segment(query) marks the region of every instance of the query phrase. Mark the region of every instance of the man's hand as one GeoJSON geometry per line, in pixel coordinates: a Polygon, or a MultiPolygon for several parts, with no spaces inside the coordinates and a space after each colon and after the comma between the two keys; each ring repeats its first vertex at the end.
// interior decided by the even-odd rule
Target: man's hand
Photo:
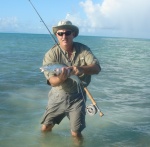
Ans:
{"type": "Polygon", "coordinates": [[[58,86],[64,82],[70,75],[68,71],[69,69],[65,67],[64,67],[61,69],[61,73],[58,75],[56,75],[50,78],[49,81],[51,85],[55,87],[56,86],[58,86]]]}
{"type": "Polygon", "coordinates": [[[67,68],[71,70],[71,73],[70,74],[79,76],[83,74],[84,72],[83,73],[83,68],[78,66],[72,66],[67,68]]]}
{"type": "Polygon", "coordinates": [[[68,70],[70,70],[65,67],[64,66],[61,70],[61,73],[58,75],[56,76],[62,81],[64,81],[68,78],[69,74],[68,70]]]}
{"type": "Polygon", "coordinates": [[[90,64],[92,65],[80,66],[75,66],[67,67],[71,70],[71,74],[77,75],[78,76],[82,76],[80,75],[86,74],[90,75],[97,74],[101,71],[101,67],[99,65],[95,64],[90,64]]]}

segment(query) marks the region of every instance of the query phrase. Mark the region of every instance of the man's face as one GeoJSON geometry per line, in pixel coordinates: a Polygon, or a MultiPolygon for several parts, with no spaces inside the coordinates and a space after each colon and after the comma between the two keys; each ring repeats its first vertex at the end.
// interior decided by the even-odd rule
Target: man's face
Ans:
{"type": "Polygon", "coordinates": [[[56,34],[58,40],[61,46],[67,46],[72,44],[74,36],[74,32],[70,31],[72,30],[65,29],[61,29],[63,30],[58,30],[56,34]]]}

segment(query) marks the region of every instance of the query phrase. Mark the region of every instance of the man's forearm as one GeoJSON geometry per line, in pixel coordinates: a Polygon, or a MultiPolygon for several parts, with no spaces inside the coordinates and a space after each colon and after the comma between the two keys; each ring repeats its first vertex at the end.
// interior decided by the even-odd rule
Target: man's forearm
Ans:
{"type": "Polygon", "coordinates": [[[49,79],[49,84],[50,82],[51,86],[56,87],[54,86],[59,86],[60,84],[64,82],[65,81],[63,81],[59,78],[57,77],[59,76],[54,76],[49,79]]]}
{"type": "Polygon", "coordinates": [[[83,73],[83,74],[87,74],[92,75],[93,74],[97,74],[101,71],[101,67],[99,65],[95,64],[93,64],[86,66],[82,66],[80,67],[83,73]]]}

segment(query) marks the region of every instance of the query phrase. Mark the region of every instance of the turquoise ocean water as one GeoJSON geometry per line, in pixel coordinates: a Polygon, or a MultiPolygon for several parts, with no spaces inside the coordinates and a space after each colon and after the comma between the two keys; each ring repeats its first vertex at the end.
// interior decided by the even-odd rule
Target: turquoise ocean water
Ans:
{"type": "MultiPolygon", "coordinates": [[[[83,131],[84,141],[83,147],[150,147],[150,40],[142,39],[112,38],[78,36],[75,40],[88,45],[100,61],[102,69],[101,74],[92,76],[92,81],[88,89],[96,100],[97,104],[105,115],[101,118],[98,113],[93,116],[86,115],[86,129],[83,131]]],[[[52,132],[44,135],[40,130],[40,122],[48,100],[47,95],[50,87],[46,85],[46,81],[44,75],[40,72],[39,68],[42,64],[43,57],[46,51],[54,44],[49,35],[16,34],[5,34],[1,33],[0,36],[0,147],[73,147],[73,141],[70,135],[69,121],[65,118],[59,126],[55,126],[52,132]]],[[[92,103],[88,99],[87,104],[92,103]]]]}

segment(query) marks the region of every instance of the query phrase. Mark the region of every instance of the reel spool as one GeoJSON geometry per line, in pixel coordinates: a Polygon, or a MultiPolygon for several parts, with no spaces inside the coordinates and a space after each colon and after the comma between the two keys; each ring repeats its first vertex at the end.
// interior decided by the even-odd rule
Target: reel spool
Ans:
{"type": "Polygon", "coordinates": [[[95,115],[97,112],[97,108],[92,104],[91,104],[86,107],[87,111],[87,113],[91,116],[95,115]]]}

